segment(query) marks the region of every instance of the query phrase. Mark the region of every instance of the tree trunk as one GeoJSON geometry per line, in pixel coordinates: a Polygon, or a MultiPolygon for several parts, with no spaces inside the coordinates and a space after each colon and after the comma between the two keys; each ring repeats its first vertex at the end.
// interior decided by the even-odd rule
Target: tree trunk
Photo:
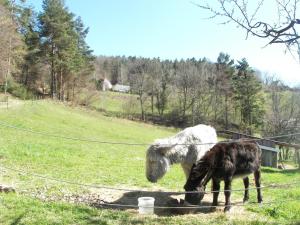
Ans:
{"type": "Polygon", "coordinates": [[[225,129],[228,130],[229,129],[228,126],[228,97],[225,93],[225,129]]]}
{"type": "Polygon", "coordinates": [[[51,83],[50,87],[51,91],[51,96],[53,100],[55,94],[54,91],[54,72],[55,74],[54,69],[54,46],[52,43],[51,49],[52,47],[51,58],[51,83]]]}
{"type": "Polygon", "coordinates": [[[59,99],[62,101],[64,101],[64,86],[63,75],[61,67],[60,69],[60,88],[59,99]]]}
{"type": "Polygon", "coordinates": [[[154,99],[153,92],[152,90],[151,97],[151,107],[152,117],[154,113],[154,99]]]}
{"type": "Polygon", "coordinates": [[[144,122],[145,120],[145,115],[143,102],[141,93],[139,96],[140,101],[141,113],[141,117],[144,122]]]}
{"type": "Polygon", "coordinates": [[[8,83],[8,78],[11,72],[11,59],[12,43],[12,37],[10,37],[9,40],[9,46],[8,59],[8,63],[7,72],[5,76],[5,88],[4,93],[5,91],[5,96],[7,95],[8,83]]]}
{"type": "Polygon", "coordinates": [[[72,101],[74,101],[75,97],[75,89],[76,83],[76,79],[73,80],[72,89],[72,101]]]}

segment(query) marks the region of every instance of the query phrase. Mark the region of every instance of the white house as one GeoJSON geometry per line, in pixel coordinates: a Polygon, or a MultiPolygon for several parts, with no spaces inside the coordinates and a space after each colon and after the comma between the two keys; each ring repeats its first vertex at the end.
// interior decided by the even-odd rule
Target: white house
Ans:
{"type": "Polygon", "coordinates": [[[113,86],[112,85],[108,79],[104,78],[102,88],[103,91],[110,90],[111,90],[113,86]]]}
{"type": "Polygon", "coordinates": [[[113,85],[112,89],[113,91],[126,93],[130,92],[130,86],[117,84],[115,85],[113,85]]]}

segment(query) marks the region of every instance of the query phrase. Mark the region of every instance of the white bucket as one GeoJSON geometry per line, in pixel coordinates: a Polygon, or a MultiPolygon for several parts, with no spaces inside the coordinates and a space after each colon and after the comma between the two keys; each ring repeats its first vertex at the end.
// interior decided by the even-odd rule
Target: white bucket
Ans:
{"type": "Polygon", "coordinates": [[[154,212],[154,203],[155,199],[152,197],[142,197],[138,198],[139,214],[153,214],[154,212]]]}

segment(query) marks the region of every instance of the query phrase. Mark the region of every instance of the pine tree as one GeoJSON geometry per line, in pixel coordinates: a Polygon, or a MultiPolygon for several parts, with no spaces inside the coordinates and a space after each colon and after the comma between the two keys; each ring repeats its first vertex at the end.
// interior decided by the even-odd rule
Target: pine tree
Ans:
{"type": "Polygon", "coordinates": [[[36,88],[35,83],[37,82],[39,74],[40,52],[40,43],[39,34],[37,30],[37,25],[36,16],[33,10],[30,8],[25,7],[20,10],[20,32],[23,36],[24,41],[26,46],[26,53],[24,57],[24,61],[22,67],[22,74],[20,82],[29,88],[32,89],[36,88]]]}
{"type": "Polygon", "coordinates": [[[74,19],[74,15],[67,10],[62,0],[44,0],[43,5],[43,12],[39,16],[42,46],[45,54],[45,57],[50,65],[51,69],[51,94],[54,99],[58,95],[59,100],[64,100],[65,96],[65,84],[71,80],[74,82],[74,77],[76,73],[81,73],[84,71],[92,71],[92,66],[91,62],[93,59],[91,52],[84,40],[89,29],[85,29],[80,18],[74,19]]]}
{"type": "Polygon", "coordinates": [[[240,113],[241,124],[240,127],[246,132],[251,134],[255,128],[259,127],[262,123],[263,116],[264,112],[264,106],[263,108],[264,99],[260,93],[262,89],[262,84],[255,75],[254,71],[250,67],[245,58],[240,61],[238,61],[238,65],[236,66],[237,72],[233,77],[234,97],[236,104],[239,109],[240,113]]]}

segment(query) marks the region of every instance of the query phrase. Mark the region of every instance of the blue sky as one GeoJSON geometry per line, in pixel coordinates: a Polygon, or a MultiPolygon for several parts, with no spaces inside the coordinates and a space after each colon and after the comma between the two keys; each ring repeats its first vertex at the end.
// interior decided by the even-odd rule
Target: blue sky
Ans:
{"type": "MultiPolygon", "coordinates": [[[[283,46],[275,45],[264,47],[268,41],[252,37],[246,38],[245,32],[234,25],[221,25],[216,21],[204,19],[208,17],[206,12],[197,7],[188,0],[66,0],[66,5],[70,11],[81,17],[86,26],[90,27],[90,31],[87,37],[87,42],[94,51],[95,55],[118,55],[152,57],[159,57],[163,59],[200,58],[206,57],[215,62],[220,51],[228,53],[235,61],[245,57],[252,67],[276,76],[293,86],[300,84],[300,64],[287,53],[285,55],[283,46]]],[[[267,18],[274,18],[276,11],[266,10],[260,16],[267,18]]],[[[41,10],[42,0],[28,0],[37,10],[41,10]]],[[[265,5],[268,9],[272,8],[270,1],[266,1],[270,5],[265,5]]]]}

